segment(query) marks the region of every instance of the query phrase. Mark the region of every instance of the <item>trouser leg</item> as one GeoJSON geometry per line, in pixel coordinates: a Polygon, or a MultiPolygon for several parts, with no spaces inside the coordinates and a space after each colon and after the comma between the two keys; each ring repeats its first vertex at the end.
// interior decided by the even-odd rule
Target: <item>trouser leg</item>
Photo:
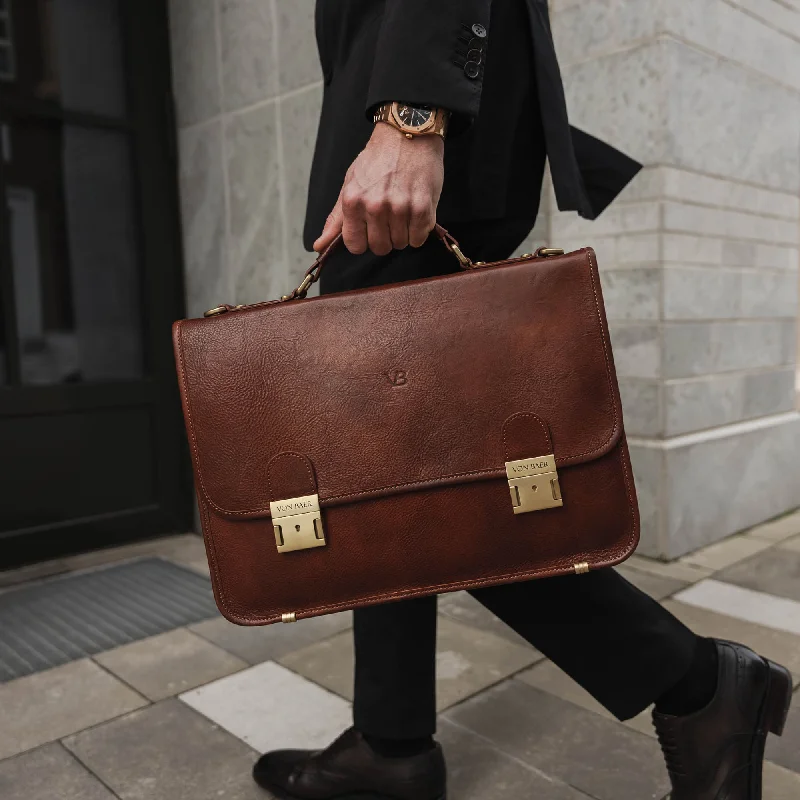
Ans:
{"type": "Polygon", "coordinates": [[[355,728],[368,735],[388,739],[413,739],[432,735],[436,728],[435,668],[437,597],[431,596],[357,609],[354,613],[355,675],[353,712],[355,728]]]}
{"type": "Polygon", "coordinates": [[[691,665],[698,637],[667,610],[612,569],[603,569],[583,575],[571,575],[473,590],[473,596],[561,668],[619,719],[627,719],[641,712],[684,675],[691,665]]]}
{"type": "MultiPolygon", "coordinates": [[[[434,734],[436,722],[435,683],[436,597],[427,597],[359,609],[354,612],[355,674],[354,699],[354,725],[369,736],[389,739],[421,738],[434,734]]],[[[369,252],[355,258],[342,249],[334,253],[323,274],[321,291],[326,292],[448,273],[459,269],[455,259],[434,236],[422,248],[396,251],[380,259],[369,252]]],[[[450,227],[472,259],[491,261],[506,258],[524,239],[533,226],[533,220],[512,219],[477,222],[450,227]]]]}

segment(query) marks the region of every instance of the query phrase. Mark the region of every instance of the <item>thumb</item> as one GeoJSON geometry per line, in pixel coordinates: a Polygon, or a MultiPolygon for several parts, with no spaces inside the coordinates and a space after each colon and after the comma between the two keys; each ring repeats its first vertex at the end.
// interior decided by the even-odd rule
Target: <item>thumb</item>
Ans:
{"type": "Polygon", "coordinates": [[[343,216],[341,195],[332,212],[328,217],[323,230],[319,238],[314,242],[313,249],[318,253],[323,252],[336,238],[342,232],[343,224],[343,216]]]}

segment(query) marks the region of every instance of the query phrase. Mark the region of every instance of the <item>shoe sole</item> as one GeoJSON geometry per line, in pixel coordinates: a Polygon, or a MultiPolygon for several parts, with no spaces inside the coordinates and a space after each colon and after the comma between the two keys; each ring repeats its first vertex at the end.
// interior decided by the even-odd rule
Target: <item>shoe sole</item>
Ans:
{"type": "Polygon", "coordinates": [[[768,669],[767,683],[751,754],[751,763],[757,765],[751,772],[751,782],[748,800],[762,800],[762,775],[764,755],[767,736],[770,732],[780,737],[784,730],[792,700],[793,685],[791,675],[787,669],[771,661],[763,659],[768,669]]]}
{"type": "MultiPolygon", "coordinates": [[[[383,794],[378,794],[371,792],[363,792],[361,793],[351,793],[332,796],[326,800],[399,800],[396,797],[383,794]]],[[[292,794],[277,786],[271,785],[267,785],[257,782],[260,787],[273,795],[280,800],[307,800],[305,798],[292,794]]],[[[446,793],[434,800],[447,800],[446,793]]]]}

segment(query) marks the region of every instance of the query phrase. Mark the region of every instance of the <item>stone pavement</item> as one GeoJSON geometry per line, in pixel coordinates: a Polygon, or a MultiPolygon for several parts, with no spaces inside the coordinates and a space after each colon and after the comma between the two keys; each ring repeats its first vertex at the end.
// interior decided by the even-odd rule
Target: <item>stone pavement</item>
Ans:
{"type": "MultiPolygon", "coordinates": [[[[238,628],[218,617],[0,685],[0,799],[7,800],[252,800],[268,797],[250,782],[249,772],[258,752],[280,746],[322,746],[349,724],[352,689],[352,653],[348,613],[261,629],[238,628]]],[[[438,666],[440,736],[450,760],[451,800],[659,800],[667,794],[667,779],[647,713],[622,725],[562,673],[464,594],[441,597],[438,666]]],[[[738,640],[787,665],[800,682],[800,511],[666,565],[635,556],[621,570],[632,581],[659,600],[700,633],[738,640]]],[[[65,559],[0,574],[0,591],[53,574],[155,555],[206,573],[202,542],[188,535],[65,559]]],[[[800,710],[795,708],[783,739],[770,738],[764,800],[800,799],[800,710]]]]}

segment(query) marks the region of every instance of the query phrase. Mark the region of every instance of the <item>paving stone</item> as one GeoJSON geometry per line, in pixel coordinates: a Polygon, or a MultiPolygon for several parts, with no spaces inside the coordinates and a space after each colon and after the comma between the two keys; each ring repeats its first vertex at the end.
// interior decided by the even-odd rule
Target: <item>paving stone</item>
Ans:
{"type": "Polygon", "coordinates": [[[44,800],[56,797],[60,800],[115,800],[115,796],[57,742],[0,762],[0,796],[5,800],[44,800]]]}
{"type": "Polygon", "coordinates": [[[346,699],[351,702],[353,698],[354,664],[354,649],[352,631],[347,631],[281,657],[278,661],[283,666],[346,699]]]}
{"type": "Polygon", "coordinates": [[[708,579],[677,594],[674,599],[686,604],[694,605],[771,628],[800,636],[800,602],[710,579],[708,579]]]}
{"type": "Polygon", "coordinates": [[[234,625],[222,617],[218,617],[192,625],[190,630],[247,662],[252,665],[271,660],[276,660],[287,654],[327,638],[348,629],[352,626],[352,615],[349,611],[301,620],[291,624],[278,624],[256,627],[250,627],[234,625]]]}
{"type": "Polygon", "coordinates": [[[779,549],[784,549],[796,552],[800,552],[800,536],[798,536],[782,542],[779,549]]]}
{"type": "Polygon", "coordinates": [[[766,756],[769,760],[797,773],[800,773],[800,697],[796,693],[793,698],[793,704],[783,733],[781,737],[770,735],[767,742],[766,756]]]}
{"type": "Polygon", "coordinates": [[[653,575],[693,583],[701,580],[712,574],[714,570],[677,561],[671,562],[664,562],[636,555],[632,555],[625,563],[626,568],[653,575]]]}
{"type": "MultiPolygon", "coordinates": [[[[591,695],[569,676],[556,666],[553,662],[545,661],[517,675],[516,678],[536,688],[554,695],[585,709],[601,715],[610,720],[616,720],[614,716],[591,695]]],[[[651,719],[651,710],[647,709],[635,717],[622,723],[633,729],[655,738],[655,733],[651,719]]]]}
{"type": "Polygon", "coordinates": [[[736,618],[672,600],[664,602],[665,607],[699,635],[716,637],[742,643],[750,647],[760,654],[786,666],[792,673],[796,682],[800,680],[800,637],[749,622],[736,618]]]}
{"type": "Polygon", "coordinates": [[[519,800],[523,798],[534,798],[538,800],[591,800],[588,796],[562,782],[526,765],[493,747],[481,737],[446,720],[441,720],[437,737],[445,750],[448,768],[448,795],[459,800],[519,800]]]}
{"type": "Polygon", "coordinates": [[[494,634],[467,626],[447,619],[439,619],[437,650],[437,708],[441,711],[525,668],[541,658],[540,654],[526,642],[522,647],[494,634]]]}
{"type": "Polygon", "coordinates": [[[715,575],[715,579],[769,594],[800,601],[800,551],[772,548],[715,575]]]}
{"type": "Polygon", "coordinates": [[[185,629],[179,629],[125,645],[95,656],[95,660],[151,700],[158,701],[196,687],[247,667],[247,663],[185,629]]]}
{"type": "Polygon", "coordinates": [[[294,747],[315,749],[325,747],[345,729],[353,725],[350,704],[341,698],[273,662],[267,662],[181,695],[182,701],[258,751],[266,751],[279,748],[294,747]]]}
{"type": "MultiPolygon", "coordinates": [[[[467,626],[445,617],[439,617],[437,662],[437,709],[441,711],[478,692],[533,663],[541,656],[529,646],[520,646],[489,632],[467,626]]],[[[280,660],[283,665],[348,699],[353,699],[353,649],[351,633],[346,633],[292,654],[280,660]]]]}
{"type": "Polygon", "coordinates": [[[748,558],[770,547],[773,543],[761,539],[740,535],[728,538],[683,557],[679,561],[683,564],[702,567],[715,571],[722,570],[748,558]]]}
{"type": "Polygon", "coordinates": [[[781,542],[795,536],[800,536],[800,512],[796,511],[755,527],[749,530],[746,535],[750,537],[772,542],[781,542]]]}
{"type": "Polygon", "coordinates": [[[642,572],[625,566],[615,568],[619,573],[638,588],[650,596],[659,601],[688,586],[691,582],[654,574],[642,572]]]}
{"type": "MultiPolygon", "coordinates": [[[[466,592],[458,592],[440,596],[438,603],[439,612],[445,616],[472,627],[492,633],[523,647],[532,647],[529,643],[487,609],[477,600],[466,592]]],[[[545,658],[542,654],[535,651],[538,658],[545,658]]]]}
{"type": "Polygon", "coordinates": [[[265,794],[252,782],[251,771],[257,755],[248,747],[176,699],[169,699],[158,704],[68,738],[64,742],[65,746],[123,800],[264,800],[265,794]]]}
{"type": "Polygon", "coordinates": [[[147,704],[145,699],[90,660],[83,659],[49,670],[8,682],[0,686],[0,706],[3,723],[0,727],[0,759],[25,751],[121,715],[147,704]]]}
{"type": "Polygon", "coordinates": [[[800,795],[800,774],[786,769],[770,762],[765,762],[763,776],[763,800],[796,800],[800,795]]]}
{"type": "Polygon", "coordinates": [[[504,752],[539,770],[572,786],[598,800],[637,800],[663,798],[670,787],[658,744],[654,739],[517,680],[511,680],[471,699],[447,713],[446,718],[476,733],[504,752]]]}

